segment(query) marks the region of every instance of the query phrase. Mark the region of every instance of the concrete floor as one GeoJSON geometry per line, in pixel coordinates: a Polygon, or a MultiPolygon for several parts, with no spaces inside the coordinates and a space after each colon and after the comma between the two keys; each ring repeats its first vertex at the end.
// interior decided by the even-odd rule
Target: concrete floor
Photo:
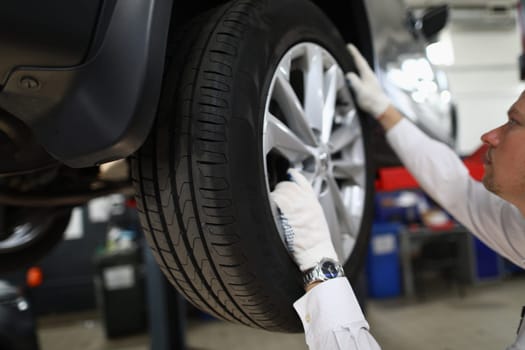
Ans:
{"type": "MultiPolygon", "coordinates": [[[[452,290],[445,290],[424,300],[411,301],[400,298],[389,300],[370,300],[368,304],[368,318],[375,336],[384,349],[424,349],[428,350],[503,349],[514,337],[521,305],[524,304],[525,277],[504,280],[499,283],[491,283],[469,287],[465,298],[461,298],[452,290]]],[[[457,101],[459,110],[459,152],[467,155],[480,146],[479,137],[481,133],[503,122],[506,118],[506,110],[524,88],[524,84],[518,79],[517,60],[520,49],[520,41],[515,23],[507,18],[473,15],[453,11],[450,24],[442,34],[440,42],[453,52],[453,60],[441,66],[449,75],[451,90],[457,101]]],[[[42,350],[80,349],[85,350],[149,350],[149,337],[147,333],[115,341],[106,341],[96,311],[72,315],[44,317],[38,320],[42,350]]],[[[188,324],[186,337],[188,349],[251,349],[306,349],[303,334],[277,334],[216,321],[193,321],[188,324]]]]}
{"type": "MultiPolygon", "coordinates": [[[[519,318],[521,307],[525,302],[523,295],[525,288],[525,276],[517,276],[500,281],[467,287],[466,297],[460,297],[455,289],[442,286],[437,288],[424,299],[407,300],[402,297],[386,299],[369,300],[367,304],[367,315],[373,334],[384,349],[464,350],[469,349],[485,350],[504,349],[514,337],[519,318]]],[[[106,341],[101,323],[96,312],[85,312],[76,314],[43,317],[38,320],[39,334],[42,350],[149,350],[151,345],[148,332],[116,340],[106,341]]],[[[303,334],[288,334],[272,333],[215,320],[199,321],[193,318],[187,324],[186,342],[188,350],[263,350],[272,349],[307,350],[303,334]]]]}

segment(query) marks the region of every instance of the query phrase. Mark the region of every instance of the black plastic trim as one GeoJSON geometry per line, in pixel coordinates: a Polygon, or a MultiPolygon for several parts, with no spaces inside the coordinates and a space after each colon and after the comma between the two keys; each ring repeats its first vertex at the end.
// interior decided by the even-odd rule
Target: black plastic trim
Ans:
{"type": "Polygon", "coordinates": [[[35,140],[32,133],[26,125],[18,119],[0,110],[0,153],[2,157],[0,164],[0,173],[2,176],[19,174],[44,169],[56,165],[58,162],[47,153],[35,140]]]}
{"type": "Polygon", "coordinates": [[[46,68],[29,67],[16,69],[10,76],[0,96],[0,106],[26,123],[33,131],[37,139],[52,156],[71,167],[85,167],[128,156],[139,148],[147,136],[155,117],[161,86],[172,5],[173,0],[116,0],[111,8],[112,13],[105,35],[96,52],[88,55],[90,59],[83,65],[71,68],[46,68]]]}
{"type": "Polygon", "coordinates": [[[64,67],[82,64],[86,57],[103,0],[45,0],[19,0],[15,1],[2,1],[0,5],[0,85],[4,85],[11,71],[20,66],[64,67]]]}

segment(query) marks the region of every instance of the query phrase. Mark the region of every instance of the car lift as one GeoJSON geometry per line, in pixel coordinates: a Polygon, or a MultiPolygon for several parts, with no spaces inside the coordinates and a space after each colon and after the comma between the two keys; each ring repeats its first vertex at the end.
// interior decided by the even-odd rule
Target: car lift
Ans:
{"type": "Polygon", "coordinates": [[[185,350],[186,312],[186,304],[183,298],[169,282],[162,272],[154,258],[148,245],[144,243],[146,296],[147,300],[149,321],[150,350],[185,350]]]}
{"type": "MultiPolygon", "coordinates": [[[[149,246],[144,242],[142,246],[144,261],[145,277],[144,281],[145,285],[147,307],[148,313],[148,324],[151,350],[186,350],[186,345],[185,335],[186,331],[186,301],[177,291],[173,285],[169,282],[156,262],[149,246]]],[[[136,203],[135,199],[131,198],[125,202],[126,207],[136,210],[136,203]]]]}

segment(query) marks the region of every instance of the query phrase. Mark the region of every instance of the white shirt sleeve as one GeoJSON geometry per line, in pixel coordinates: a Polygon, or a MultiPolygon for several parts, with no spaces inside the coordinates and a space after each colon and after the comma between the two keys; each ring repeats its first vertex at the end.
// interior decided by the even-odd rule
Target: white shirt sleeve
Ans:
{"type": "Polygon", "coordinates": [[[467,169],[461,160],[453,150],[445,144],[432,139],[424,133],[410,121],[405,118],[386,133],[387,140],[405,166],[416,179],[420,185],[433,199],[482,241],[500,254],[521,267],[525,266],[524,252],[525,244],[525,219],[515,206],[488,191],[482,184],[471,177],[467,169]]]}
{"type": "Polygon", "coordinates": [[[347,278],[336,278],[320,284],[313,288],[293,304],[302,322],[305,333],[306,342],[310,350],[380,350],[379,346],[369,331],[369,326],[363,314],[347,278]]]}

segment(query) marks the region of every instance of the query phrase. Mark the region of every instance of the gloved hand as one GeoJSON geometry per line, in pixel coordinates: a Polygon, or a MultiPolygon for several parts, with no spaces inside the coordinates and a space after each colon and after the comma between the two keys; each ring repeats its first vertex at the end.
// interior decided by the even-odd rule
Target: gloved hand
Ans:
{"type": "Polygon", "coordinates": [[[390,99],[385,94],[375,74],[370,67],[365,59],[354,45],[348,43],[347,47],[354,60],[359,76],[352,72],[347,73],[346,77],[350,82],[350,84],[356,95],[358,105],[365,111],[369,113],[374,117],[377,118],[383,114],[391,103],[390,99]]]}
{"type": "Polygon", "coordinates": [[[323,258],[330,258],[338,262],[338,258],[331,240],[329,228],[322,208],[308,180],[298,171],[294,169],[289,169],[288,174],[291,180],[278,183],[275,189],[271,194],[271,198],[273,199],[280,211],[282,224],[285,232],[285,239],[288,250],[292,255],[299,268],[303,272],[313,267],[323,258]]]}

